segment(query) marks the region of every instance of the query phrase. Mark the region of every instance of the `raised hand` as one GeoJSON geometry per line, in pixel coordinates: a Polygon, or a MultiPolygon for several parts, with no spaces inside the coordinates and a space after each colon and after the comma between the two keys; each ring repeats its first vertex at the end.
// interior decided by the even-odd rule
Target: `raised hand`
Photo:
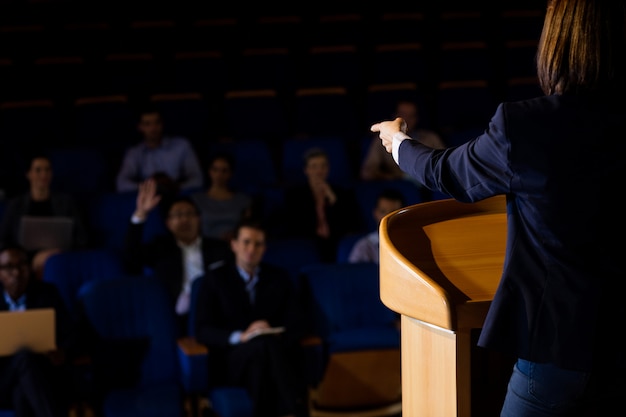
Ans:
{"type": "Polygon", "coordinates": [[[145,219],[150,211],[156,207],[161,200],[161,196],[157,194],[157,184],[155,180],[150,177],[139,185],[134,216],[139,219],[145,219]]]}

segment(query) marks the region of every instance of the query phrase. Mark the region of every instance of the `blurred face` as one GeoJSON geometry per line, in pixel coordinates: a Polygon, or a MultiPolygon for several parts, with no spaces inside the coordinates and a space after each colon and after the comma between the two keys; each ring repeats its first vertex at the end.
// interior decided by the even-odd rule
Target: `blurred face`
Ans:
{"type": "Polygon", "coordinates": [[[30,266],[25,253],[15,249],[8,249],[0,253],[0,285],[6,290],[13,300],[17,300],[25,291],[30,279],[31,271],[30,266]]]}
{"type": "Polygon", "coordinates": [[[264,232],[255,228],[247,227],[242,227],[239,231],[238,236],[231,240],[231,248],[235,255],[237,265],[247,271],[252,272],[260,263],[265,252],[266,247],[265,236],[264,232]]]}
{"type": "Polygon", "coordinates": [[[142,115],[138,124],[138,129],[142,134],[146,143],[150,145],[156,145],[160,144],[162,138],[163,130],[163,126],[161,118],[159,113],[147,113],[142,115]]]}
{"type": "Polygon", "coordinates": [[[304,169],[305,174],[310,181],[325,181],[329,175],[330,165],[328,159],[324,156],[315,156],[308,160],[304,169]]]}
{"type": "Polygon", "coordinates": [[[406,102],[402,102],[398,104],[396,113],[397,117],[401,117],[406,121],[407,125],[409,131],[413,129],[417,126],[418,120],[418,111],[416,106],[414,103],[406,102]]]}
{"type": "Polygon", "coordinates": [[[32,187],[41,188],[49,188],[52,178],[52,169],[50,161],[46,158],[36,158],[32,160],[30,168],[27,172],[26,176],[32,187]]]}
{"type": "Polygon", "coordinates": [[[391,199],[384,198],[380,198],[373,212],[374,217],[379,224],[384,216],[396,210],[402,208],[402,204],[400,201],[391,199]]]}
{"type": "Polygon", "coordinates": [[[182,201],[173,204],[170,208],[166,222],[166,226],[176,239],[186,244],[192,243],[200,234],[200,218],[194,206],[188,202],[182,201]]]}
{"type": "Polygon", "coordinates": [[[229,163],[226,159],[215,159],[211,165],[208,172],[209,176],[211,180],[211,184],[218,185],[227,185],[230,180],[232,176],[232,171],[231,167],[229,163]]]}

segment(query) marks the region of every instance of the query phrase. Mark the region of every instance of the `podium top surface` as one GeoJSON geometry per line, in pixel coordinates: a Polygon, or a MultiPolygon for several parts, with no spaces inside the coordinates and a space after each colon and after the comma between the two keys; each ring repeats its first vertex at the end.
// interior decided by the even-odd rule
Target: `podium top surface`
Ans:
{"type": "Polygon", "coordinates": [[[504,258],[506,239],[506,207],[504,197],[495,197],[476,203],[462,203],[452,200],[440,200],[407,207],[390,214],[381,221],[379,232],[381,236],[380,251],[381,299],[388,307],[397,312],[442,328],[453,330],[463,327],[481,327],[485,314],[499,284],[504,258]]]}

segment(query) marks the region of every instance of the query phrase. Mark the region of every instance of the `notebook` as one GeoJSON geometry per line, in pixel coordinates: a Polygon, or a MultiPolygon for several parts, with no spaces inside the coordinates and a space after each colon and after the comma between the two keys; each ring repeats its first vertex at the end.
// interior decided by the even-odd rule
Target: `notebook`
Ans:
{"type": "Polygon", "coordinates": [[[73,232],[74,221],[71,217],[51,216],[22,216],[20,225],[19,242],[22,247],[29,251],[44,249],[58,248],[65,250],[71,248],[73,232]]]}
{"type": "Polygon", "coordinates": [[[55,310],[52,308],[43,308],[39,309],[28,309],[24,311],[0,311],[0,329],[2,329],[2,337],[0,337],[0,356],[11,355],[19,349],[25,347],[37,352],[45,352],[56,349],[55,326],[55,310]]]}

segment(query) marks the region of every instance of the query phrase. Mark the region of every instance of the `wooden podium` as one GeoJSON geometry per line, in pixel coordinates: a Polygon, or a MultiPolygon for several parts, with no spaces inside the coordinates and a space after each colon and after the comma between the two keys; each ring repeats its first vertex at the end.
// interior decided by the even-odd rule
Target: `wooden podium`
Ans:
{"type": "Polygon", "coordinates": [[[407,417],[433,416],[438,417],[469,417],[472,409],[471,370],[472,330],[481,328],[487,311],[499,282],[504,258],[506,233],[506,203],[503,195],[471,204],[448,200],[438,200],[407,207],[385,216],[379,227],[380,239],[380,294],[384,305],[401,314],[402,387],[403,415],[407,417]]]}

